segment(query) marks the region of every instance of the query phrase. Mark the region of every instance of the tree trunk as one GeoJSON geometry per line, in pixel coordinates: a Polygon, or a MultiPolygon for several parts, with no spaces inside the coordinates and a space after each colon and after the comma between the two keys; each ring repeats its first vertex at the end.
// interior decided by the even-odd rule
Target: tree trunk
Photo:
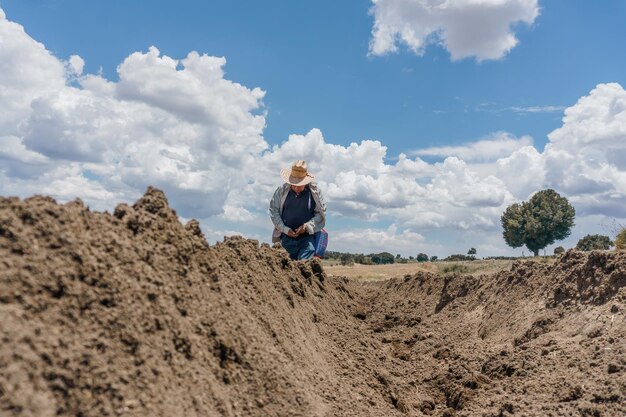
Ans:
{"type": "Polygon", "coordinates": [[[539,256],[539,250],[534,250],[533,253],[534,251],[534,255],[535,257],[539,256]]]}

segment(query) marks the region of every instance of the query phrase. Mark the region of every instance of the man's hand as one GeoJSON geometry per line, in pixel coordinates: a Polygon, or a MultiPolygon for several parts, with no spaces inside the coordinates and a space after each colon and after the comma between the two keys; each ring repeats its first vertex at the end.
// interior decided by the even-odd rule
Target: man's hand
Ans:
{"type": "Polygon", "coordinates": [[[306,228],[304,224],[303,224],[295,230],[295,231],[291,229],[287,232],[287,236],[292,237],[290,238],[295,238],[304,233],[306,233],[306,228]]]}

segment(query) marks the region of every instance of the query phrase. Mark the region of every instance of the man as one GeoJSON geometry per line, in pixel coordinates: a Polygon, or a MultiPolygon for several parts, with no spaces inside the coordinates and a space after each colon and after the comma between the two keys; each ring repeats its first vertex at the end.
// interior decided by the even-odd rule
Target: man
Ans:
{"type": "Polygon", "coordinates": [[[280,175],[284,181],[283,185],[277,188],[270,202],[269,214],[275,227],[272,238],[272,242],[279,242],[288,252],[292,260],[313,258],[315,251],[315,234],[321,231],[325,224],[325,218],[326,206],[322,194],[315,181],[315,176],[307,171],[306,160],[297,160],[290,169],[282,169],[280,175]]]}

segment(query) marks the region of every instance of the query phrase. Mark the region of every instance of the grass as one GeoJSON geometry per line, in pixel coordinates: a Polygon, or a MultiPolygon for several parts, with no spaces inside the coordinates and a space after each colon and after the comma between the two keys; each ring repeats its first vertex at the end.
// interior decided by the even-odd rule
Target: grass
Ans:
{"type": "Polygon", "coordinates": [[[351,278],[356,278],[364,280],[384,280],[396,277],[402,277],[408,274],[412,274],[422,271],[442,274],[459,273],[477,275],[494,273],[511,267],[513,261],[509,260],[483,260],[452,262],[442,261],[417,263],[417,262],[402,264],[368,265],[355,264],[352,266],[343,266],[338,262],[330,260],[324,260],[323,263],[327,274],[333,276],[343,276],[351,278]]]}
{"type": "Polygon", "coordinates": [[[626,228],[622,228],[620,232],[617,235],[615,239],[615,246],[616,250],[625,250],[626,248],[626,228]]]}
{"type": "MultiPolygon", "coordinates": [[[[493,274],[503,270],[509,270],[515,260],[489,259],[491,260],[455,261],[418,262],[411,262],[404,264],[369,265],[355,264],[351,266],[344,266],[337,260],[328,260],[326,259],[322,261],[327,274],[331,276],[342,276],[364,280],[385,280],[398,277],[403,277],[408,274],[414,274],[420,271],[430,272],[443,275],[456,273],[463,274],[468,274],[476,276],[484,274],[493,274]]],[[[535,257],[517,258],[519,260],[551,264],[558,258],[551,256],[539,256],[535,257]]]]}
{"type": "Polygon", "coordinates": [[[466,274],[470,272],[470,268],[468,266],[461,264],[457,263],[453,263],[448,265],[443,266],[440,270],[441,273],[446,274],[456,274],[454,273],[466,274]]]}

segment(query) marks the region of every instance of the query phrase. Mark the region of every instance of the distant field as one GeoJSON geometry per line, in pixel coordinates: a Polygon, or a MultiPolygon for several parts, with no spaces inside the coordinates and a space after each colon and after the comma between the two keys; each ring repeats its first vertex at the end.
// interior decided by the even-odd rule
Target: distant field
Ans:
{"type": "MultiPolygon", "coordinates": [[[[475,275],[496,273],[501,270],[509,269],[514,261],[508,260],[484,260],[451,262],[443,261],[417,263],[417,262],[402,264],[368,265],[355,264],[352,266],[341,266],[337,261],[331,260],[325,260],[324,265],[326,273],[332,276],[343,276],[351,278],[358,278],[366,280],[384,280],[396,277],[401,277],[407,274],[413,274],[420,271],[426,271],[436,273],[452,273],[456,272],[475,275]]],[[[537,258],[537,262],[553,262],[553,259],[537,258]]],[[[532,261],[535,258],[525,258],[532,261]]]]}

